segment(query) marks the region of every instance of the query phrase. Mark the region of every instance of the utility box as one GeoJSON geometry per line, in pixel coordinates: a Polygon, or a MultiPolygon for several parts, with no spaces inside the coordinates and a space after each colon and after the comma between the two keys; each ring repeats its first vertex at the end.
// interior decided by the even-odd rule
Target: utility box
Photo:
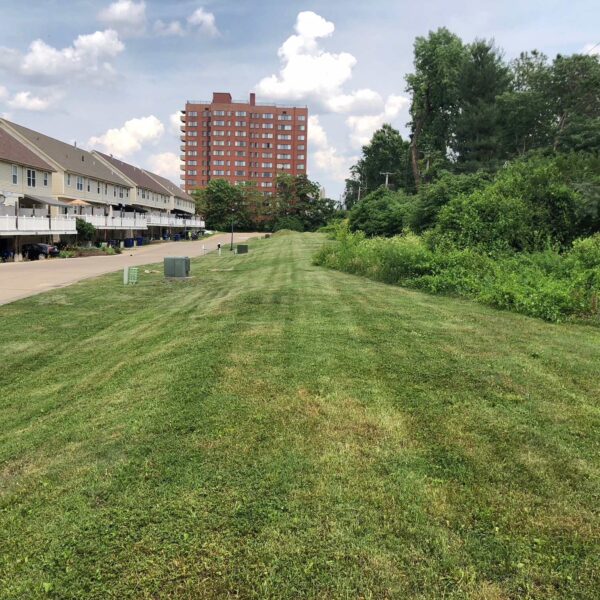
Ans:
{"type": "Polygon", "coordinates": [[[247,254],[248,252],[248,245],[242,245],[238,244],[236,248],[236,253],[239,254],[247,254]]]}
{"type": "Polygon", "coordinates": [[[178,278],[190,277],[190,257],[164,257],[164,273],[165,277],[178,278]]]}

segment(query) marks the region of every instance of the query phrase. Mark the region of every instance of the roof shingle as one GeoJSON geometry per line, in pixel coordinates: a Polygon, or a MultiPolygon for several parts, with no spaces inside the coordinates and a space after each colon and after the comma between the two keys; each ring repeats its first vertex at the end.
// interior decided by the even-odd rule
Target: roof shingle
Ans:
{"type": "Polygon", "coordinates": [[[54,172],[56,170],[47,163],[4,129],[0,128],[0,160],[30,167],[50,172],[54,172]]]}

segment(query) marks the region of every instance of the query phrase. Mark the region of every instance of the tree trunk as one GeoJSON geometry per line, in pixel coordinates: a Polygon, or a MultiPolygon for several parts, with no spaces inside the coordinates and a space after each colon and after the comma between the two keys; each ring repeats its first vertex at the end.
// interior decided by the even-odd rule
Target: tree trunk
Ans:
{"type": "Polygon", "coordinates": [[[418,120],[415,125],[415,130],[414,130],[410,145],[411,163],[415,187],[416,191],[418,192],[421,183],[420,176],[418,161],[418,139],[420,134],[421,124],[418,120]]]}

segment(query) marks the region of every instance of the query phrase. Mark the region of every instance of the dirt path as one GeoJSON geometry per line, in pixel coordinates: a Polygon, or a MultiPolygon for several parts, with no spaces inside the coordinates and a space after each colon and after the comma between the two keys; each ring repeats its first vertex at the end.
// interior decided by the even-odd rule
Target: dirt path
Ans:
{"type": "MultiPolygon", "coordinates": [[[[230,234],[220,234],[207,239],[190,242],[168,242],[124,250],[121,255],[49,260],[0,264],[0,305],[56,288],[63,287],[82,280],[122,269],[127,266],[136,266],[160,262],[166,256],[185,256],[194,257],[201,256],[206,251],[214,250],[220,242],[225,250],[229,251],[230,234]]],[[[256,233],[240,233],[234,235],[234,242],[241,242],[260,235],[256,233]]]]}

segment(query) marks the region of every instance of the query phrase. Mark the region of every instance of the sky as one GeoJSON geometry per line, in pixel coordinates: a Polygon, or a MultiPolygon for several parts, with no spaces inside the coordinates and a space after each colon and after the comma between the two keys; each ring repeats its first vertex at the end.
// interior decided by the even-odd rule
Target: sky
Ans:
{"type": "Polygon", "coordinates": [[[329,197],[339,199],[350,166],[359,158],[361,147],[385,121],[406,134],[409,101],[404,77],[412,71],[412,48],[415,38],[444,25],[467,42],[491,38],[510,60],[522,51],[537,49],[550,56],[580,52],[600,53],[600,2],[596,0],[447,1],[357,0],[302,1],[296,0],[169,0],[27,0],[26,6],[13,0],[0,0],[0,115],[28,127],[87,148],[96,148],[164,175],[180,185],[179,112],[188,100],[210,100],[214,91],[231,92],[235,99],[246,99],[251,91],[257,92],[257,101],[302,105],[309,107],[309,177],[323,185],[329,197]]]}

